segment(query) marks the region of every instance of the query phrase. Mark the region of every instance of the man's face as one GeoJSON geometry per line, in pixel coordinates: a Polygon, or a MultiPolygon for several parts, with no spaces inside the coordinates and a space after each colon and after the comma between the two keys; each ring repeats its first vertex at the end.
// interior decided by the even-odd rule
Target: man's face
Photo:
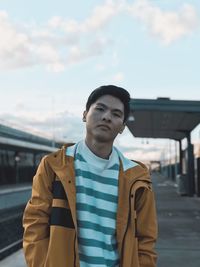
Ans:
{"type": "Polygon", "coordinates": [[[95,139],[100,142],[109,142],[107,143],[113,142],[118,133],[122,133],[125,127],[124,122],[124,106],[122,102],[117,98],[113,96],[109,95],[103,95],[96,100],[96,102],[91,105],[89,111],[84,111],[83,117],[86,122],[87,138],[95,139]]]}

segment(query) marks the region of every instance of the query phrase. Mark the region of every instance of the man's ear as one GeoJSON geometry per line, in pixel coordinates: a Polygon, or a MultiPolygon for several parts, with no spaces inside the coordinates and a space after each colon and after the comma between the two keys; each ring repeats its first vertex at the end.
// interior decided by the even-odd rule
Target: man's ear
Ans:
{"type": "Polygon", "coordinates": [[[119,132],[121,134],[122,134],[124,130],[126,125],[124,123],[119,132]]]}
{"type": "Polygon", "coordinates": [[[83,119],[82,117],[83,122],[86,122],[86,119],[87,111],[84,111],[83,114],[83,119]]]}

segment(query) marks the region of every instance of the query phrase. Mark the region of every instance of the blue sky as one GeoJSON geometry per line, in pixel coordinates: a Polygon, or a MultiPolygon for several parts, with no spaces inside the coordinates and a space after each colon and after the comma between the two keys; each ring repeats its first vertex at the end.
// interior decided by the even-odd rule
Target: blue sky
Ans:
{"type": "MultiPolygon", "coordinates": [[[[14,125],[21,128],[59,138],[76,141],[83,136],[84,126],[81,122],[81,118],[85,103],[90,92],[97,87],[103,84],[115,84],[127,88],[133,98],[146,98],[169,97],[173,99],[181,99],[200,100],[199,84],[200,55],[199,51],[200,37],[200,0],[153,0],[77,1],[56,0],[30,1],[21,0],[14,1],[0,1],[0,78],[1,82],[0,115],[0,123],[14,125]]],[[[134,140],[126,130],[124,137],[119,138],[118,144],[126,151],[127,140],[131,140],[135,154],[140,158],[144,152],[144,145],[140,140],[134,140]]],[[[149,157],[159,157],[159,152],[155,155],[155,147],[159,142],[151,140],[148,145],[149,157]]],[[[194,133],[194,141],[199,137],[199,128],[194,133]]],[[[168,146],[165,140],[160,147],[168,146]]]]}

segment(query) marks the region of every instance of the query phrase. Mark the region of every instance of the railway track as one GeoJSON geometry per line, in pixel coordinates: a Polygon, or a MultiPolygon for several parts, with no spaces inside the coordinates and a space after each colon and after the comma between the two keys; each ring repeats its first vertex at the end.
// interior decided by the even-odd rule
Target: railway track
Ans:
{"type": "Polygon", "coordinates": [[[23,234],[22,219],[24,208],[24,206],[19,206],[21,207],[7,209],[2,211],[0,211],[0,260],[1,260],[16,251],[22,247],[22,238],[23,234]]]}

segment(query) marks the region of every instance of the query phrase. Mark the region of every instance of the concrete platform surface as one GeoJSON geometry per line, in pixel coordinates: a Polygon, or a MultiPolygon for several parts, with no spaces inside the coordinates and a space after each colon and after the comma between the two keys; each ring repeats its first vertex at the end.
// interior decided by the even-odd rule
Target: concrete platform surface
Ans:
{"type": "MultiPolygon", "coordinates": [[[[159,231],[159,236],[156,248],[158,255],[158,262],[157,267],[200,267],[200,198],[194,197],[182,197],[177,194],[177,185],[158,174],[153,174],[152,178],[156,199],[156,203],[158,215],[159,231]]],[[[24,267],[26,266],[23,255],[22,250],[21,250],[1,261],[0,262],[0,267],[24,267]]]]}
{"type": "Polygon", "coordinates": [[[153,174],[152,177],[156,199],[159,229],[159,237],[156,245],[156,249],[158,254],[158,267],[200,267],[200,198],[181,196],[177,194],[177,185],[158,174],[153,174]]]}
{"type": "Polygon", "coordinates": [[[0,262],[0,267],[24,267],[28,266],[26,265],[22,249],[14,253],[10,256],[9,256],[1,261],[0,262]]]}

